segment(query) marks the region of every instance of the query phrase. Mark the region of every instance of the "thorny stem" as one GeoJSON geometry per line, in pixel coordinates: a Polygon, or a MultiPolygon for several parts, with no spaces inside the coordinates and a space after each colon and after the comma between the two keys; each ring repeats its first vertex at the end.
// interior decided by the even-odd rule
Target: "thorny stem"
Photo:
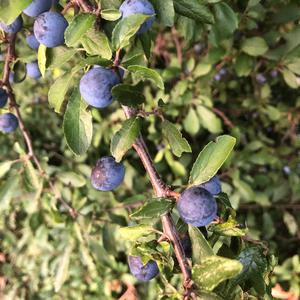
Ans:
{"type": "MultiPolygon", "coordinates": [[[[5,87],[9,98],[10,107],[14,109],[16,116],[18,120],[19,126],[27,147],[27,155],[28,159],[32,159],[40,174],[40,176],[47,179],[46,173],[42,167],[34,151],[32,141],[29,133],[26,127],[18,105],[16,101],[15,96],[13,90],[9,81],[10,69],[10,65],[16,58],[15,44],[16,40],[16,33],[11,35],[7,35],[7,42],[8,44],[4,63],[3,74],[1,85],[5,87]]],[[[70,216],[74,219],[76,219],[78,214],[74,208],[73,208],[65,201],[59,196],[52,182],[48,179],[49,185],[56,199],[56,200],[60,201],[67,210],[70,216]]]]}

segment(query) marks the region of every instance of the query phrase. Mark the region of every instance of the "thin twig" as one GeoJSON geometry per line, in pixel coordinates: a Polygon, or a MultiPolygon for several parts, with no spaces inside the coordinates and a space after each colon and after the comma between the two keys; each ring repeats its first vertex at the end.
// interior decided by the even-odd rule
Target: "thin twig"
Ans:
{"type": "Polygon", "coordinates": [[[68,10],[75,7],[76,5],[77,7],[77,3],[74,3],[74,1],[71,1],[67,3],[61,12],[62,15],[63,13],[63,15],[67,13],[68,10]]]}
{"type": "Polygon", "coordinates": [[[183,62],[182,55],[182,47],[178,37],[178,34],[175,28],[173,26],[172,28],[172,37],[174,41],[176,48],[178,62],[181,68],[182,66],[182,60],[183,62]]]}
{"type": "Polygon", "coordinates": [[[234,129],[234,125],[233,124],[227,116],[220,110],[214,107],[215,108],[212,108],[213,111],[222,118],[224,122],[228,127],[232,129],[233,127],[234,129]]]}
{"type": "Polygon", "coordinates": [[[88,1],[84,0],[74,0],[78,5],[84,12],[88,12],[93,13],[93,11],[94,11],[92,6],[90,5],[88,1]]]}

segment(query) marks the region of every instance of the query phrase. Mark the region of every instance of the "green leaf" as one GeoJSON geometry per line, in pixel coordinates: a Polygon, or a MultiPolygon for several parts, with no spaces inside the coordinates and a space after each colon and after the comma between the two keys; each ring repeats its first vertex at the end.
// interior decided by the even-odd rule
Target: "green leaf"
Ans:
{"type": "Polygon", "coordinates": [[[133,73],[134,73],[135,78],[138,80],[149,80],[153,82],[158,88],[163,89],[164,89],[164,84],[162,79],[160,75],[154,70],[143,66],[137,65],[132,65],[128,67],[128,70],[133,73]]]}
{"type": "Polygon", "coordinates": [[[111,152],[117,162],[120,162],[125,153],[131,148],[139,134],[140,130],[140,119],[138,118],[131,118],[123,122],[122,127],[120,130],[115,133],[112,139],[111,144],[111,152]]]}
{"type": "Polygon", "coordinates": [[[61,47],[50,48],[52,49],[47,49],[47,68],[49,69],[53,69],[59,67],[59,68],[71,59],[78,51],[77,49],[69,49],[63,46],[59,46],[61,47]],[[48,52],[49,50],[49,54],[48,52]]]}
{"type": "Polygon", "coordinates": [[[182,137],[182,135],[175,125],[168,121],[169,120],[164,120],[162,124],[162,131],[163,135],[167,140],[174,154],[175,155],[179,157],[181,156],[183,152],[190,152],[192,151],[190,146],[188,142],[185,138],[182,137]]]}
{"type": "Polygon", "coordinates": [[[165,26],[171,27],[174,25],[175,13],[173,2],[173,0],[157,0],[153,2],[153,3],[159,22],[165,26]]]}
{"type": "Polygon", "coordinates": [[[230,215],[228,219],[225,223],[217,224],[213,224],[209,226],[209,231],[211,231],[220,235],[227,236],[244,236],[246,233],[246,229],[242,229],[239,223],[230,215]]]}
{"type": "Polygon", "coordinates": [[[112,95],[114,99],[115,99],[122,104],[127,106],[131,106],[135,107],[145,102],[145,97],[142,92],[139,86],[135,86],[127,84],[118,84],[112,88],[112,95]]]}
{"type": "Polygon", "coordinates": [[[199,287],[209,291],[212,291],[216,287],[222,282],[226,280],[234,277],[238,275],[242,271],[243,267],[239,261],[217,256],[211,256],[204,259],[200,265],[195,265],[192,270],[192,277],[195,282],[199,287]]]}
{"type": "Polygon", "coordinates": [[[50,106],[54,108],[55,112],[60,113],[62,112],[62,106],[64,102],[65,96],[71,84],[72,80],[73,77],[71,72],[67,72],[60,77],[56,79],[56,80],[51,86],[48,93],[48,99],[50,106]]]}
{"type": "Polygon", "coordinates": [[[238,277],[233,280],[232,285],[237,284],[244,283],[242,282],[250,281],[256,291],[261,295],[263,295],[265,291],[265,286],[264,275],[268,268],[267,264],[267,260],[263,252],[262,248],[257,246],[254,246],[243,249],[239,256],[239,260],[243,266],[243,271],[238,277]]]}
{"type": "Polygon", "coordinates": [[[208,7],[198,2],[200,2],[201,1],[181,0],[174,0],[174,3],[175,11],[179,14],[186,17],[193,19],[202,23],[207,23],[211,24],[214,23],[214,18],[208,7]]]}
{"type": "Polygon", "coordinates": [[[179,176],[185,176],[186,174],[186,168],[178,161],[174,160],[174,158],[172,154],[169,150],[165,150],[164,153],[165,158],[168,164],[172,170],[173,174],[179,176]]]}
{"type": "Polygon", "coordinates": [[[4,161],[0,163],[0,180],[11,168],[11,166],[16,162],[14,161],[4,161]]]}
{"type": "Polygon", "coordinates": [[[283,214],[283,220],[290,234],[290,235],[295,236],[298,231],[298,225],[296,220],[294,216],[290,213],[286,211],[283,214]]]}
{"type": "Polygon", "coordinates": [[[214,32],[216,36],[219,40],[222,39],[230,37],[233,33],[238,27],[238,21],[237,16],[230,6],[225,3],[222,2],[215,5],[214,4],[215,19],[215,23],[213,27],[214,32]]]}
{"type": "Polygon", "coordinates": [[[104,9],[102,10],[101,11],[101,18],[102,18],[109,21],[114,21],[118,20],[121,16],[121,14],[119,10],[117,9],[104,9]]]}
{"type": "MultiPolygon", "coordinates": [[[[196,300],[224,300],[224,299],[220,297],[216,294],[208,291],[202,290],[200,290],[196,292],[197,296],[196,300]]],[[[235,300],[237,300],[236,298],[235,300]]]]}
{"type": "Polygon", "coordinates": [[[76,15],[66,29],[64,34],[65,40],[65,42],[68,47],[72,47],[76,45],[76,44],[87,31],[88,30],[92,27],[96,19],[96,16],[92,14],[82,13],[83,14],[76,15]]]}
{"type": "Polygon", "coordinates": [[[54,288],[56,293],[60,290],[62,286],[68,277],[69,266],[71,253],[73,248],[72,245],[68,245],[65,249],[64,253],[60,259],[58,265],[55,276],[54,284],[54,288]]]}
{"type": "Polygon", "coordinates": [[[148,225],[142,224],[138,225],[125,227],[119,229],[119,233],[122,239],[127,240],[134,241],[140,238],[141,237],[146,236],[153,233],[155,231],[154,228],[148,225]]]}
{"type": "Polygon", "coordinates": [[[121,49],[129,45],[129,42],[132,37],[136,34],[142,24],[151,16],[148,15],[138,14],[134,14],[124,18],[120,21],[118,23],[115,27],[112,33],[112,44],[114,49],[116,50],[121,49]]]}
{"type": "Polygon", "coordinates": [[[91,113],[86,110],[86,106],[81,99],[80,94],[78,88],[75,88],[70,98],[64,117],[63,126],[64,130],[64,134],[68,145],[73,152],[77,155],[81,155],[85,153],[89,147],[91,143],[93,130],[92,119],[91,113]]]}
{"type": "Polygon", "coordinates": [[[289,70],[298,75],[300,75],[300,58],[295,58],[286,65],[289,70]]]}
{"type": "Polygon", "coordinates": [[[215,142],[211,142],[205,146],[203,150],[199,154],[193,166],[190,176],[189,181],[189,185],[198,185],[211,179],[217,172],[221,167],[226,160],[233,149],[233,148],[237,140],[233,137],[228,135],[222,135],[217,138],[215,142]]]}
{"type": "Polygon", "coordinates": [[[16,193],[17,188],[19,181],[19,177],[17,176],[12,176],[14,177],[10,177],[7,181],[3,182],[2,180],[2,183],[0,187],[0,211],[2,211],[8,209],[11,200],[16,193]]]}
{"type": "Polygon", "coordinates": [[[244,40],[241,47],[242,51],[251,56],[258,56],[262,55],[266,53],[268,49],[268,46],[266,42],[263,38],[259,37],[253,37],[244,40]]]}
{"type": "Polygon", "coordinates": [[[200,118],[202,126],[212,133],[217,134],[222,132],[222,123],[220,119],[221,118],[218,118],[214,112],[205,106],[201,105],[198,105],[197,108],[197,112],[200,118]]]}
{"type": "Polygon", "coordinates": [[[208,242],[205,238],[200,230],[196,227],[189,225],[188,227],[189,235],[192,244],[193,262],[195,264],[199,264],[207,257],[213,256],[214,254],[213,250],[208,242]]]}
{"type": "Polygon", "coordinates": [[[163,198],[154,198],[156,199],[152,199],[146,203],[140,208],[136,211],[130,215],[130,218],[138,220],[142,219],[157,218],[167,213],[171,210],[174,205],[173,201],[169,199],[163,198]]]}
{"type": "Polygon", "coordinates": [[[51,49],[47,49],[47,53],[49,51],[49,55],[47,55],[47,67],[51,69],[53,69],[59,67],[59,68],[71,59],[78,51],[78,49],[69,49],[65,47],[61,46],[59,47],[51,48],[51,49]]]}
{"type": "Polygon", "coordinates": [[[1,21],[8,25],[12,23],[22,12],[27,6],[29,6],[32,1],[33,0],[1,0],[0,3],[0,21],[1,21]]]}
{"type": "Polygon", "coordinates": [[[14,74],[14,81],[15,83],[19,83],[25,80],[27,74],[26,65],[25,63],[19,60],[13,65],[13,69],[12,71],[14,74]]]}
{"type": "Polygon", "coordinates": [[[112,51],[107,37],[103,32],[99,31],[97,31],[93,28],[92,28],[87,31],[87,32],[80,40],[84,48],[88,54],[93,55],[98,55],[108,60],[111,59],[112,55],[112,51]]]}
{"type": "Polygon", "coordinates": [[[288,86],[294,89],[298,88],[300,85],[300,83],[298,83],[298,80],[296,75],[288,69],[286,68],[284,68],[282,72],[283,77],[288,86]]]}
{"type": "Polygon", "coordinates": [[[38,64],[40,71],[42,75],[43,78],[45,75],[46,70],[47,56],[46,54],[47,48],[45,45],[41,44],[40,45],[38,49],[38,64]]]}
{"type": "Polygon", "coordinates": [[[193,136],[197,134],[200,128],[200,121],[193,107],[190,107],[190,108],[183,122],[184,129],[191,135],[193,136]]]}
{"type": "Polygon", "coordinates": [[[74,172],[60,172],[57,176],[58,179],[66,185],[70,185],[78,188],[83,186],[86,185],[86,179],[81,175],[77,174],[74,172]]]}
{"type": "Polygon", "coordinates": [[[194,71],[193,72],[193,76],[198,77],[200,77],[206,75],[211,71],[212,67],[212,65],[208,63],[198,63],[194,71]]]}
{"type": "Polygon", "coordinates": [[[41,184],[36,170],[33,166],[32,162],[30,160],[26,160],[25,162],[24,160],[24,171],[25,169],[24,176],[26,185],[29,191],[35,191],[39,189],[41,184]]]}
{"type": "Polygon", "coordinates": [[[254,64],[253,62],[253,58],[243,53],[237,57],[235,61],[234,67],[236,72],[239,77],[246,76],[248,76],[251,72],[254,64]]]}

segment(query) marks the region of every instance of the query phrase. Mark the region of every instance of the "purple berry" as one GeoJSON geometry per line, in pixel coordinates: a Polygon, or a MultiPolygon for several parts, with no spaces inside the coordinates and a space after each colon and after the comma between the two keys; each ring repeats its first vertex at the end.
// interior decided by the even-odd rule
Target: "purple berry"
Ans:
{"type": "Polygon", "coordinates": [[[221,184],[219,179],[218,176],[214,176],[208,181],[199,186],[205,189],[211,193],[212,195],[216,195],[220,193],[221,191],[221,184]]]}
{"type": "Polygon", "coordinates": [[[106,69],[102,67],[97,67],[90,70],[81,78],[80,83],[80,91],[81,95],[86,102],[93,107],[102,108],[109,106],[112,103],[113,99],[111,92],[113,86],[119,83],[119,79],[115,72],[109,69],[106,69]]]}
{"type": "Polygon", "coordinates": [[[20,16],[18,16],[11,24],[7,25],[2,22],[0,22],[0,29],[1,29],[5,32],[9,34],[14,34],[20,31],[22,27],[23,23],[22,17],[20,16]]]}
{"type": "Polygon", "coordinates": [[[138,280],[146,282],[152,279],[158,275],[159,271],[156,261],[150,260],[144,265],[143,264],[140,257],[133,256],[129,256],[128,260],[129,266],[131,272],[138,280]]]}
{"type": "Polygon", "coordinates": [[[266,83],[267,81],[266,77],[262,74],[260,74],[262,73],[258,74],[255,76],[256,80],[259,84],[263,84],[262,85],[266,83]]]}
{"type": "Polygon", "coordinates": [[[201,226],[205,226],[212,222],[215,217],[216,217],[217,213],[217,204],[212,194],[202,187],[194,186],[184,191],[181,195],[177,204],[177,208],[180,215],[183,220],[187,223],[197,227],[201,226]]]}
{"type": "Polygon", "coordinates": [[[37,62],[33,62],[31,63],[27,63],[26,65],[27,75],[32,78],[37,79],[41,77],[41,73],[37,62]]]}
{"type": "Polygon", "coordinates": [[[45,12],[38,16],[34,23],[34,34],[36,38],[39,43],[44,45],[49,48],[57,47],[58,46],[64,44],[64,33],[68,25],[68,23],[64,17],[60,14],[55,12],[45,12]]]}
{"type": "Polygon", "coordinates": [[[0,116],[0,131],[2,131],[6,133],[8,133],[12,132],[16,130],[18,126],[18,120],[16,116],[14,114],[10,113],[6,113],[1,115],[0,116]]]}
{"type": "Polygon", "coordinates": [[[36,17],[42,13],[47,11],[51,8],[52,2],[52,0],[33,0],[31,4],[25,9],[23,11],[26,15],[32,17],[36,17]]]}
{"type": "Polygon", "coordinates": [[[27,36],[26,39],[27,43],[29,46],[31,48],[35,50],[38,50],[40,43],[39,43],[34,35],[35,34],[31,34],[27,36]]]}
{"type": "MultiPolygon", "coordinates": [[[[131,15],[135,14],[154,15],[155,11],[152,5],[149,1],[145,0],[125,0],[122,4],[119,9],[122,14],[122,18],[125,18],[131,15]]],[[[141,34],[149,30],[153,23],[155,19],[155,17],[154,16],[144,22],[140,28],[137,34],[141,34]]]]}
{"type": "Polygon", "coordinates": [[[0,108],[3,108],[6,104],[8,99],[8,95],[6,91],[7,90],[5,90],[1,88],[0,89],[0,108]]]}
{"type": "Polygon", "coordinates": [[[91,179],[91,183],[94,188],[98,190],[105,191],[109,191],[114,189],[118,187],[123,181],[125,174],[125,169],[122,163],[117,163],[113,157],[109,156],[106,156],[101,158],[97,161],[96,165],[92,170],[91,179]]]}

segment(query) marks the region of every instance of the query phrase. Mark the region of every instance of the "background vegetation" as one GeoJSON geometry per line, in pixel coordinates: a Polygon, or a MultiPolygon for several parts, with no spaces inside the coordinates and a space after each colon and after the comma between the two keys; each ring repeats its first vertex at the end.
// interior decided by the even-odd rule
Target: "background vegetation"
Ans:
{"type": "MultiPolygon", "coordinates": [[[[234,292],[230,290],[233,280],[224,282],[217,287],[205,289],[197,296],[202,299],[272,299],[271,292],[280,299],[298,299],[300,292],[299,228],[300,188],[299,130],[300,108],[299,82],[300,70],[300,7],[298,1],[286,0],[213,1],[151,0],[157,12],[155,24],[149,33],[131,39],[121,53],[121,66],[125,69],[133,65],[146,66],[155,70],[163,80],[165,89],[160,89],[156,81],[145,81],[140,85],[145,99],[141,107],[141,130],[158,171],[166,182],[180,192],[187,184],[190,170],[199,153],[208,142],[223,134],[234,136],[237,140],[234,150],[219,172],[224,194],[218,200],[223,227],[210,227],[201,230],[219,256],[247,261],[247,272],[240,274],[234,292]],[[176,125],[190,145],[192,152],[176,153],[166,134],[162,134],[162,117],[176,125]],[[280,292],[281,288],[289,293],[280,292]]],[[[64,135],[68,135],[63,125],[64,115],[73,88],[88,67],[94,63],[104,64],[116,54],[111,45],[112,30],[119,20],[113,21],[116,10],[102,14],[98,27],[102,33],[94,48],[88,50],[77,41],[72,47],[61,46],[54,49],[39,50],[39,64],[45,68],[45,76],[37,80],[28,78],[18,83],[25,75],[25,63],[37,60],[37,53],[28,47],[25,40],[27,34],[32,31],[33,19],[23,15],[24,27],[17,37],[16,47],[18,59],[13,65],[15,81],[12,85],[24,121],[32,139],[34,151],[47,175],[43,177],[26,155],[27,150],[20,129],[12,134],[0,134],[0,276],[0,290],[5,299],[118,299],[126,291],[133,297],[136,291],[140,299],[181,299],[181,272],[168,243],[154,243],[158,236],[148,235],[139,240],[139,251],[158,260],[164,270],[159,277],[147,284],[140,283],[128,272],[127,257],[131,243],[123,239],[118,228],[143,223],[154,225],[160,230],[159,218],[137,220],[128,216],[153,196],[153,191],[141,162],[132,148],[123,159],[126,169],[125,182],[114,192],[99,192],[92,188],[90,182],[91,169],[99,157],[109,155],[111,138],[121,127],[126,118],[118,100],[104,110],[87,109],[92,115],[93,133],[90,148],[77,156],[68,146],[64,135]],[[69,91],[61,96],[48,94],[50,86],[64,75],[64,85],[69,79],[69,91]],[[75,222],[63,203],[71,205],[79,214],[75,222]]],[[[118,9],[122,1],[114,0],[101,0],[91,4],[101,4],[101,10],[118,9]]],[[[171,213],[180,233],[184,236],[188,228],[180,222],[176,208],[171,213]]],[[[7,1],[0,1],[0,20],[8,17],[7,1]]],[[[124,80],[131,84],[139,82],[128,70],[124,80]]],[[[65,5],[65,1],[60,1],[52,8],[60,12],[65,5]]],[[[64,15],[70,23],[73,18],[74,12],[72,8],[64,15]]],[[[4,39],[0,45],[3,61],[7,45],[4,39]]]]}

